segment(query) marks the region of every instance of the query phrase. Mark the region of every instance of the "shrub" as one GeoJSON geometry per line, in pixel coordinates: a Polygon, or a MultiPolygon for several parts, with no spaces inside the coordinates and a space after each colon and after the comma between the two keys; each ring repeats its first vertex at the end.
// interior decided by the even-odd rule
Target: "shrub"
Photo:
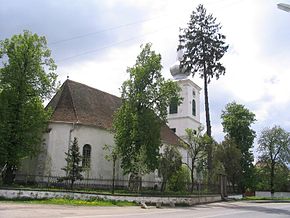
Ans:
{"type": "Polygon", "coordinates": [[[183,192],[187,191],[187,187],[189,183],[190,185],[190,173],[187,166],[183,165],[182,166],[176,173],[171,176],[168,182],[168,190],[170,191],[179,192],[183,192]]]}

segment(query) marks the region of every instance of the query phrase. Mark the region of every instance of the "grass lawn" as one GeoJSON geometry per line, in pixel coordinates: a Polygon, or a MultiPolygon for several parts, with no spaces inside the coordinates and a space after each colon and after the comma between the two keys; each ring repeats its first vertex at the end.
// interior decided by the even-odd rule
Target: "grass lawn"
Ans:
{"type": "Polygon", "coordinates": [[[64,205],[83,206],[137,206],[137,203],[130,202],[124,201],[119,201],[101,200],[97,199],[93,200],[86,200],[66,199],[62,198],[46,199],[41,200],[39,199],[34,199],[36,200],[28,199],[2,199],[4,198],[0,199],[0,202],[15,202],[33,204],[45,204],[64,205]]]}
{"type": "Polygon", "coordinates": [[[249,197],[244,197],[243,200],[274,200],[272,201],[279,200],[277,201],[281,200],[285,200],[290,201],[290,198],[278,198],[264,197],[260,197],[253,196],[249,197]]]}

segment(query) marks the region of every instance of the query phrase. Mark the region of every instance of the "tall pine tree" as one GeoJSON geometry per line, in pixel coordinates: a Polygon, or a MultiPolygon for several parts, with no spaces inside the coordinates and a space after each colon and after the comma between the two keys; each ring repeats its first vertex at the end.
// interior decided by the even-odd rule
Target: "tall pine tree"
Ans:
{"type": "MultiPolygon", "coordinates": [[[[220,60],[227,51],[228,47],[224,41],[226,37],[220,33],[221,25],[216,22],[216,18],[214,18],[212,14],[208,14],[204,6],[200,4],[195,11],[193,11],[187,28],[181,29],[181,32],[179,36],[179,43],[178,50],[184,50],[184,55],[180,67],[193,76],[198,72],[200,77],[204,80],[205,111],[206,117],[206,133],[210,138],[212,134],[211,129],[209,108],[208,85],[213,77],[219,79],[220,76],[225,74],[225,67],[221,64],[220,60]]],[[[208,165],[209,175],[211,175],[212,169],[212,146],[208,144],[208,165]]]]}

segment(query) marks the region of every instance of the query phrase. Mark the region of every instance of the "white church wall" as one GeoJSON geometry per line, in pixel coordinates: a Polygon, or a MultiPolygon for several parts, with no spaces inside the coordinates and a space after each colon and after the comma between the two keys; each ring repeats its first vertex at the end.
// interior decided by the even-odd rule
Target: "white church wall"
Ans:
{"type": "Polygon", "coordinates": [[[191,80],[187,79],[185,80],[183,80],[177,81],[179,85],[182,89],[181,96],[183,97],[183,101],[181,105],[180,105],[178,109],[179,109],[178,114],[181,116],[187,116],[191,117],[197,121],[201,120],[200,119],[200,88],[194,83],[191,80]],[[195,117],[192,113],[192,100],[194,99],[196,103],[196,114],[195,117]]]}
{"type": "Polygon", "coordinates": [[[185,139],[185,130],[186,128],[190,128],[196,130],[197,130],[200,125],[201,124],[192,119],[190,119],[187,117],[178,117],[180,118],[172,119],[169,122],[170,129],[171,128],[175,128],[176,130],[176,132],[175,132],[180,138],[185,139]]]}
{"type": "MultiPolygon", "coordinates": [[[[105,144],[114,145],[114,139],[113,134],[106,130],[90,126],[69,123],[57,122],[49,123],[49,131],[43,135],[44,140],[40,154],[35,158],[24,161],[21,168],[18,172],[18,179],[22,180],[23,178],[19,175],[32,175],[39,176],[34,179],[41,181],[47,179],[40,177],[43,176],[55,176],[60,177],[65,176],[65,172],[61,168],[66,167],[65,154],[68,150],[69,145],[69,141],[73,141],[74,137],[78,138],[78,143],[81,155],[84,144],[89,144],[91,147],[91,156],[90,169],[88,175],[84,172],[83,174],[85,178],[107,180],[107,182],[111,183],[112,175],[112,162],[106,161],[105,156],[107,151],[102,150],[105,144]]],[[[142,187],[154,187],[161,179],[158,174],[157,169],[156,171],[143,176],[142,179],[142,187]]],[[[115,180],[124,180],[124,182],[118,182],[119,185],[127,185],[127,181],[130,175],[123,175],[122,169],[120,167],[120,159],[116,163],[115,180]]],[[[180,149],[183,158],[183,162],[187,162],[187,155],[184,149],[180,149]]]]}
{"type": "Polygon", "coordinates": [[[113,136],[109,131],[88,126],[81,126],[76,128],[76,130],[72,133],[73,137],[77,137],[78,139],[80,150],[82,152],[83,147],[86,143],[87,144],[91,145],[91,171],[90,169],[91,174],[90,178],[105,179],[111,179],[112,177],[112,162],[110,162],[105,159],[106,151],[103,150],[103,147],[105,144],[113,146],[114,144],[114,140],[113,136]]]}
{"type": "MultiPolygon", "coordinates": [[[[112,162],[107,161],[105,158],[105,151],[103,151],[103,146],[106,144],[110,145],[114,145],[114,141],[113,136],[109,131],[101,129],[91,126],[87,126],[79,124],[52,123],[48,126],[51,130],[47,142],[47,151],[48,155],[51,159],[51,166],[46,166],[46,168],[51,167],[51,175],[60,176],[64,176],[65,172],[61,170],[66,164],[65,158],[65,154],[68,150],[69,140],[73,141],[74,137],[78,138],[78,143],[80,150],[81,155],[84,144],[89,144],[91,147],[91,156],[90,169],[88,174],[89,178],[100,179],[112,179],[112,162]]],[[[122,179],[123,177],[122,173],[117,166],[116,173],[116,179],[122,179]]]]}
{"type": "Polygon", "coordinates": [[[70,130],[72,128],[72,124],[66,123],[50,123],[49,127],[50,131],[46,140],[47,150],[47,158],[51,159],[50,163],[45,163],[48,164],[44,167],[47,169],[46,172],[54,176],[64,176],[65,174],[63,170],[60,169],[65,166],[65,154],[68,150],[68,149],[70,130]]]}

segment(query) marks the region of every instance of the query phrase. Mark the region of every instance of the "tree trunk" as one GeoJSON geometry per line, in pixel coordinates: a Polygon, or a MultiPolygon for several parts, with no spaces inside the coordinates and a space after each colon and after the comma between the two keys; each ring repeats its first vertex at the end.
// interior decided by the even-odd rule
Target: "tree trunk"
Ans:
{"type": "Polygon", "coordinates": [[[71,180],[70,189],[73,190],[74,180],[74,179],[71,180]]]}
{"type": "Polygon", "coordinates": [[[139,192],[141,190],[142,184],[142,177],[137,173],[132,173],[129,178],[129,182],[128,186],[130,187],[128,187],[130,191],[139,192]]]}
{"type": "Polygon", "coordinates": [[[167,182],[166,183],[167,180],[168,179],[164,180],[163,179],[161,186],[161,192],[164,192],[165,191],[167,182]]]}
{"type": "MultiPolygon", "coordinates": [[[[194,185],[194,164],[192,164],[191,169],[191,191],[190,189],[191,193],[193,193],[194,185]]],[[[196,160],[192,160],[192,162],[194,161],[196,160]]]]}
{"type": "Polygon", "coordinates": [[[207,74],[205,71],[204,76],[204,90],[205,102],[205,106],[206,122],[206,128],[207,126],[206,132],[209,137],[211,137],[211,128],[210,119],[209,106],[208,91],[207,74]]]}
{"type": "Polygon", "coordinates": [[[3,174],[3,184],[7,185],[11,185],[14,181],[15,177],[15,166],[8,164],[7,165],[5,172],[3,174]]]}
{"type": "Polygon", "coordinates": [[[231,184],[232,182],[232,190],[233,194],[237,193],[237,191],[235,189],[235,182],[236,184],[235,179],[233,175],[232,179],[231,184]]]}
{"type": "MultiPolygon", "coordinates": [[[[205,105],[206,123],[206,127],[207,127],[206,131],[207,135],[211,138],[211,127],[210,120],[209,105],[208,92],[207,73],[205,68],[204,77],[204,87],[205,105]]],[[[208,144],[207,147],[207,158],[208,164],[208,182],[209,188],[212,183],[212,163],[212,148],[211,144],[208,144]]]]}
{"type": "Polygon", "coordinates": [[[116,159],[113,159],[113,171],[112,186],[112,194],[114,194],[115,188],[115,169],[116,159]]]}
{"type": "Polygon", "coordinates": [[[270,180],[270,184],[271,196],[273,199],[274,195],[274,170],[275,164],[273,163],[271,163],[271,171],[270,180]]]}

